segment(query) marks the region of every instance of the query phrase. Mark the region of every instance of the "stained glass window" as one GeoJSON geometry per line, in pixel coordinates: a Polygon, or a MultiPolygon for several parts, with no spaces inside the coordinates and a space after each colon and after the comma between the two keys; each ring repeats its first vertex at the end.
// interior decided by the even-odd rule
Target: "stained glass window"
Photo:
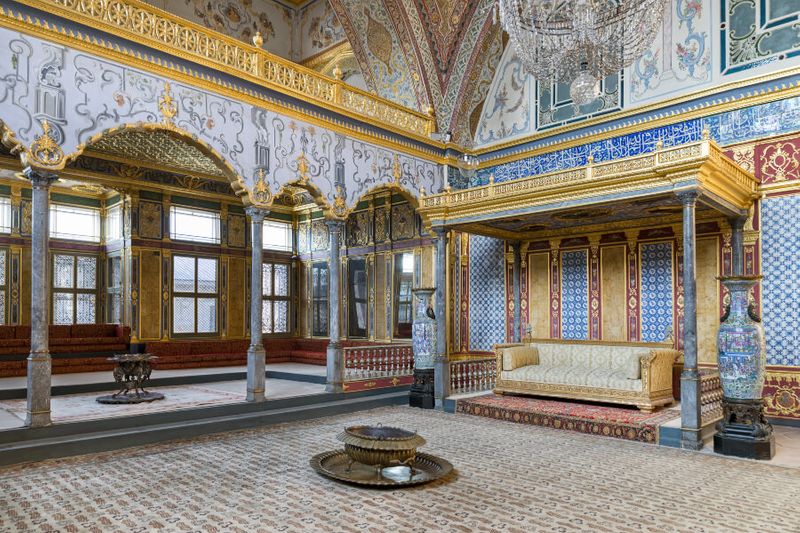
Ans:
{"type": "Polygon", "coordinates": [[[52,303],[52,324],[94,324],[97,319],[97,293],[98,289],[97,266],[97,258],[93,256],[66,254],[54,254],[53,258],[52,281],[53,288],[52,303]]]}
{"type": "Polygon", "coordinates": [[[0,233],[10,233],[12,228],[12,213],[11,202],[9,198],[5,197],[0,197],[0,233]]]}
{"type": "Polygon", "coordinates": [[[107,258],[107,284],[106,321],[109,323],[122,323],[122,294],[123,286],[121,257],[116,256],[107,258]]]}
{"type": "Polygon", "coordinates": [[[220,213],[177,206],[171,206],[170,213],[170,239],[216,244],[220,244],[220,213]]]}
{"type": "Polygon", "coordinates": [[[3,248],[0,252],[0,324],[6,324],[6,311],[7,285],[8,251],[3,248]]]}
{"type": "Polygon", "coordinates": [[[349,293],[348,326],[349,337],[356,338],[362,338],[366,337],[367,329],[367,282],[366,263],[364,259],[351,259],[348,264],[348,277],[349,281],[348,286],[349,293]]]}
{"type": "Polygon", "coordinates": [[[218,332],[218,260],[214,258],[179,256],[173,256],[173,306],[172,329],[174,334],[214,334],[218,332]]]}
{"type": "Polygon", "coordinates": [[[321,262],[312,264],[312,334],[315,336],[328,336],[328,302],[329,298],[328,277],[329,270],[327,262],[321,262]]]}
{"type": "Polygon", "coordinates": [[[100,209],[58,204],[51,204],[50,209],[50,237],[60,239],[100,243],[100,209]]]}
{"type": "Polygon", "coordinates": [[[262,232],[263,238],[263,248],[265,249],[292,252],[292,242],[293,232],[291,223],[267,220],[263,222],[263,228],[262,232]]]}
{"type": "Polygon", "coordinates": [[[266,334],[281,334],[290,332],[290,319],[289,315],[290,303],[290,265],[286,263],[263,263],[262,267],[263,295],[262,331],[266,334]]]}

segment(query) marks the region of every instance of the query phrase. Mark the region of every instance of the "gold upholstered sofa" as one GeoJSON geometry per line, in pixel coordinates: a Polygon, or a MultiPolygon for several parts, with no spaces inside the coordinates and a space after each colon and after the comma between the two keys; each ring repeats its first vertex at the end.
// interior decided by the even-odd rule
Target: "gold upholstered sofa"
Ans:
{"type": "Polygon", "coordinates": [[[634,405],[644,411],[651,411],[658,407],[672,403],[672,367],[680,353],[668,344],[652,343],[554,340],[547,339],[518,344],[500,344],[495,346],[497,361],[497,381],[494,391],[499,394],[510,393],[548,396],[602,402],[634,405]]]}

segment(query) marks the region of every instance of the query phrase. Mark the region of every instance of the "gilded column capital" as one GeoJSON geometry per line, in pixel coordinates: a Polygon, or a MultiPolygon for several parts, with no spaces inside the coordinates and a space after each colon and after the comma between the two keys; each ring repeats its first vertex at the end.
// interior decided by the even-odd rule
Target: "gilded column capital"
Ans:
{"type": "Polygon", "coordinates": [[[690,206],[694,207],[699,196],[698,190],[687,190],[683,191],[680,191],[675,194],[683,206],[690,206]]]}
{"type": "Polygon", "coordinates": [[[596,256],[599,250],[599,246],[601,238],[601,235],[589,235],[588,239],[589,241],[590,249],[593,256],[596,256]]]}
{"type": "Polygon", "coordinates": [[[330,233],[341,233],[344,226],[344,220],[338,219],[328,219],[324,222],[327,227],[330,233]]]}
{"type": "Polygon", "coordinates": [[[58,178],[58,174],[52,171],[42,170],[31,167],[26,167],[22,172],[26,179],[28,179],[31,183],[32,187],[37,188],[49,188],[58,178]]]}
{"type": "Polygon", "coordinates": [[[245,209],[246,213],[251,219],[254,223],[262,223],[269,212],[269,210],[262,208],[254,206],[250,206],[245,209]]]}

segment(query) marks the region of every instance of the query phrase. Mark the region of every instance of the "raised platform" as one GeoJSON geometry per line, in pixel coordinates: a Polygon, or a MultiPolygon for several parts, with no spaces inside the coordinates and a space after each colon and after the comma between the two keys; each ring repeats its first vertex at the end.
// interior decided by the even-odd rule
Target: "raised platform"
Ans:
{"type": "Polygon", "coordinates": [[[455,412],[460,413],[526,424],[628,440],[655,444],[659,443],[659,427],[669,421],[680,417],[680,411],[670,408],[651,413],[645,413],[635,408],[607,406],[574,401],[562,401],[529,397],[488,394],[466,398],[456,399],[455,412]]]}

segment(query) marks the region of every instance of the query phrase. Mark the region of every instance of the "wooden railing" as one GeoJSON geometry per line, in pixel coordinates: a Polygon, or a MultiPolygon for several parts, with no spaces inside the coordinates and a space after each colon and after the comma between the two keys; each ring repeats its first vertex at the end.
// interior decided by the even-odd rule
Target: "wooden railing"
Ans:
{"type": "Polygon", "coordinates": [[[411,344],[390,344],[388,345],[376,345],[349,347],[343,349],[345,362],[345,381],[372,380],[382,378],[393,378],[413,375],[414,363],[413,350],[411,344]]]}
{"type": "Polygon", "coordinates": [[[496,367],[496,357],[482,357],[459,360],[454,360],[450,362],[450,395],[485,391],[493,389],[495,385],[497,376],[496,367]]]}

